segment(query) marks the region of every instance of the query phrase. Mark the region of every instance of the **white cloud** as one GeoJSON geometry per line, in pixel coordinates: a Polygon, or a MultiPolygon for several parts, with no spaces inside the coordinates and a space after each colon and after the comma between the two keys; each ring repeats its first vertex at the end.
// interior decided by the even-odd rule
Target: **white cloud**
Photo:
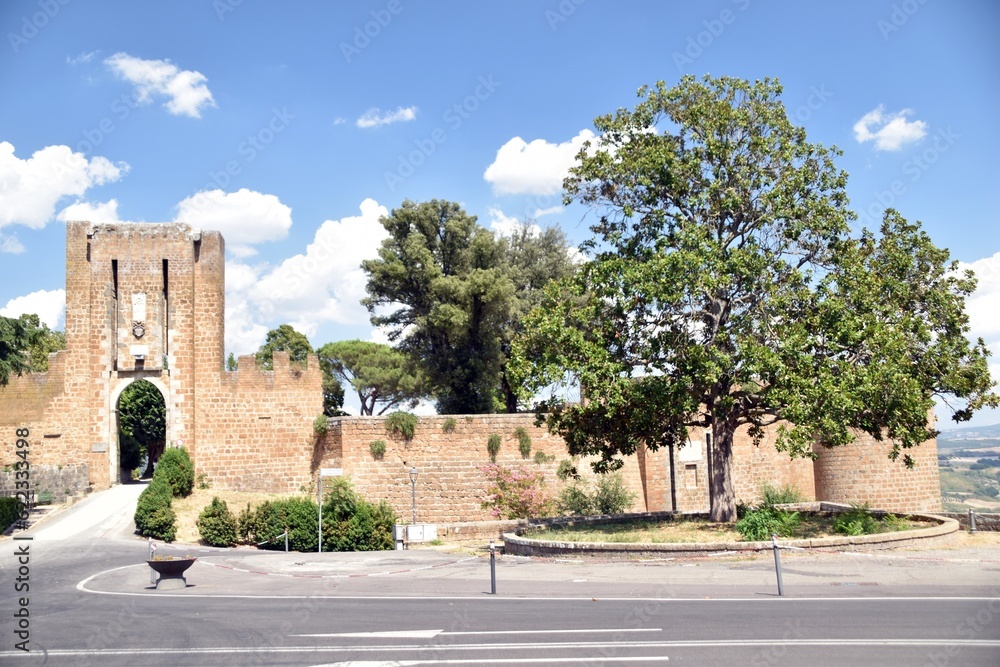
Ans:
{"type": "Polygon", "coordinates": [[[207,78],[198,71],[182,70],[168,60],[145,60],[120,52],[108,58],[104,62],[111,70],[136,87],[137,101],[141,103],[148,103],[154,94],[168,97],[164,105],[171,114],[200,118],[202,107],[216,107],[212,94],[206,84],[207,78]]]}
{"type": "Polygon", "coordinates": [[[543,208],[536,209],[533,213],[533,217],[537,218],[542,217],[548,215],[555,214],[563,212],[564,207],[560,205],[549,207],[542,209],[543,208]]]}
{"type": "MultiPolygon", "coordinates": [[[[513,216],[508,216],[498,207],[492,207],[488,210],[490,217],[490,229],[501,236],[510,237],[513,235],[514,231],[522,226],[522,221],[513,216]]],[[[538,225],[530,224],[530,231],[533,236],[540,234],[541,230],[538,225]]]]}
{"type": "Polygon", "coordinates": [[[82,52],[75,57],[67,56],[66,62],[71,65],[84,64],[90,62],[99,52],[99,50],[88,52],[82,52]]]}
{"type": "Polygon", "coordinates": [[[346,123],[348,119],[341,117],[335,117],[333,121],[334,126],[335,125],[341,125],[346,123]]]}
{"type": "Polygon", "coordinates": [[[246,257],[256,253],[250,246],[257,243],[279,240],[285,238],[292,224],[291,209],[280,202],[277,196],[244,189],[231,193],[225,193],[221,190],[202,191],[183,200],[177,206],[176,222],[184,222],[203,229],[217,230],[222,233],[229,249],[235,256],[246,257]]]}
{"type": "Polygon", "coordinates": [[[14,146],[7,142],[0,142],[0,226],[18,224],[37,229],[44,227],[53,217],[57,205],[62,198],[69,196],[81,196],[90,188],[119,180],[129,169],[125,162],[114,164],[107,159],[99,156],[89,159],[82,153],[74,153],[69,147],[62,145],[49,146],[35,152],[29,159],[21,160],[14,155],[14,146]]]}
{"type": "Polygon", "coordinates": [[[531,194],[540,195],[553,194],[561,190],[563,181],[585,141],[595,139],[592,131],[585,129],[565,143],[553,144],[539,138],[528,143],[519,137],[512,138],[498,150],[494,162],[485,170],[484,179],[491,184],[496,194],[531,194]]]}
{"type": "MultiPolygon", "coordinates": [[[[982,338],[992,353],[989,369],[994,381],[1000,381],[1000,323],[1000,308],[996,308],[1000,300],[1000,251],[992,256],[969,263],[962,263],[959,268],[963,270],[970,269],[975,272],[978,282],[976,291],[966,299],[966,311],[969,316],[970,331],[968,336],[972,339],[982,338]]],[[[980,425],[997,423],[1000,416],[1000,410],[984,410],[976,415],[973,424],[980,425]]],[[[946,428],[965,425],[947,421],[949,413],[940,411],[941,427],[946,428]]]]}
{"type": "Polygon", "coordinates": [[[289,257],[276,266],[252,265],[237,261],[227,262],[226,347],[238,354],[254,352],[262,342],[267,330],[287,321],[307,335],[315,334],[320,324],[326,322],[353,325],[367,324],[369,315],[359,300],[365,296],[366,276],[359,266],[362,260],[376,257],[379,246],[387,234],[378,220],[389,212],[372,199],[365,199],[360,206],[360,215],[324,221],[303,253],[289,257]]]}
{"type": "Polygon", "coordinates": [[[85,201],[79,201],[65,208],[57,215],[57,219],[64,222],[71,221],[86,221],[99,224],[118,224],[127,222],[120,219],[118,215],[118,202],[115,198],[106,202],[93,204],[85,201]]]}
{"type": "Polygon", "coordinates": [[[23,253],[26,249],[24,246],[15,235],[7,235],[0,233],[0,253],[17,254],[23,253]]]}
{"type": "Polygon", "coordinates": [[[905,144],[919,140],[926,135],[927,131],[925,122],[917,120],[909,121],[905,118],[912,115],[913,111],[909,109],[904,109],[896,113],[885,113],[883,104],[865,114],[854,126],[855,138],[859,143],[874,140],[876,150],[887,151],[899,150],[905,144]]]}
{"type": "Polygon", "coordinates": [[[0,315],[13,318],[17,318],[24,314],[31,313],[37,314],[40,320],[52,329],[61,329],[65,316],[65,289],[41,290],[9,300],[4,307],[0,309],[0,315]]]}
{"type": "Polygon", "coordinates": [[[417,108],[413,106],[409,107],[399,107],[394,111],[388,111],[383,113],[379,108],[371,108],[356,120],[356,126],[362,129],[382,126],[398,122],[413,121],[416,117],[417,108]]]}

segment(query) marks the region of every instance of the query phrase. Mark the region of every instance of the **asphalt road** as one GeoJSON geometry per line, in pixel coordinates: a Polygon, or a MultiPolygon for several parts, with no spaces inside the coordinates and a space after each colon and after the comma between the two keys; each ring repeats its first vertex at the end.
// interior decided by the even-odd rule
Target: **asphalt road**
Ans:
{"type": "Polygon", "coordinates": [[[603,665],[662,664],[732,665],[1000,665],[1000,578],[993,563],[964,563],[990,586],[972,585],[957,575],[944,590],[953,564],[918,563],[885,595],[877,584],[902,570],[903,563],[848,572],[853,561],[837,562],[826,571],[806,559],[790,567],[791,597],[777,597],[767,582],[765,562],[663,563],[648,567],[504,561],[498,573],[501,595],[491,596],[484,560],[405,551],[383,555],[283,555],[198,549],[189,587],[174,592],[149,588],[145,543],[130,536],[126,508],[117,507],[106,519],[91,521],[96,512],[68,513],[37,530],[0,542],[0,665],[194,666],[203,665],[603,665]],[[856,586],[797,587],[795,569],[812,570],[829,579],[852,574],[856,586]],[[20,631],[26,633],[28,653],[17,648],[20,631]],[[18,578],[26,576],[30,591],[17,591],[18,578]],[[931,566],[932,577],[917,577],[931,566]]]}

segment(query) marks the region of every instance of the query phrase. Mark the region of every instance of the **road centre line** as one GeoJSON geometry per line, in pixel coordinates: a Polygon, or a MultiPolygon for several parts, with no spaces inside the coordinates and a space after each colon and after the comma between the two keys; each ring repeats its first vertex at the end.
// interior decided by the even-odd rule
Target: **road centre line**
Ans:
{"type": "Polygon", "coordinates": [[[301,634],[288,635],[292,637],[331,638],[341,637],[362,638],[432,638],[438,636],[508,635],[555,634],[610,634],[650,632],[663,632],[662,628],[610,628],[606,629],[554,629],[550,630],[466,631],[425,630],[372,632],[301,634]]]}

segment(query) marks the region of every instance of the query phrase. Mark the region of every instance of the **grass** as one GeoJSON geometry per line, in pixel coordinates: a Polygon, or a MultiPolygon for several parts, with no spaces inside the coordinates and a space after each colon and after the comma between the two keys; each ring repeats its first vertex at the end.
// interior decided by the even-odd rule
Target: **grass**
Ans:
{"type": "Polygon", "coordinates": [[[175,541],[180,543],[193,544],[199,544],[200,538],[196,521],[202,510],[211,503],[213,497],[217,497],[226,502],[229,509],[236,516],[249,502],[253,508],[265,501],[294,496],[300,496],[304,494],[276,494],[232,491],[211,489],[199,489],[195,488],[187,498],[174,498],[171,505],[177,516],[177,529],[175,541]]]}
{"type": "MultiPolygon", "coordinates": [[[[569,542],[644,543],[725,542],[738,542],[742,539],[733,525],[713,523],[706,519],[682,519],[675,521],[664,521],[652,522],[634,521],[617,524],[585,524],[534,530],[524,534],[525,538],[569,542]]],[[[815,514],[802,513],[799,528],[789,539],[805,539],[839,535],[835,531],[835,516],[829,513],[815,514]]],[[[907,529],[922,526],[919,522],[901,520],[903,529],[907,529]]]]}

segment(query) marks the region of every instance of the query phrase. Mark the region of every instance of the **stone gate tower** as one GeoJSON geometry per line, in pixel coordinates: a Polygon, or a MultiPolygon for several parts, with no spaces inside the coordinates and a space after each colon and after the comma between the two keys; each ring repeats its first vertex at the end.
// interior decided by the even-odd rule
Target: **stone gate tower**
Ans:
{"type": "MultiPolygon", "coordinates": [[[[30,429],[36,484],[63,490],[85,486],[99,490],[120,481],[117,410],[120,393],[135,380],[146,379],[159,389],[166,405],[166,446],[185,446],[193,457],[197,471],[224,488],[282,491],[296,490],[310,479],[309,454],[313,440],[312,421],[322,410],[321,374],[314,356],[304,368],[291,368],[287,354],[276,353],[273,372],[257,370],[252,356],[242,357],[239,371],[224,370],[225,263],[223,238],[218,231],[201,231],[179,223],[98,224],[69,222],[66,240],[66,350],[51,356],[49,372],[26,375],[0,390],[0,430],[30,429]]],[[[2,464],[14,453],[4,450],[2,464]]]]}

